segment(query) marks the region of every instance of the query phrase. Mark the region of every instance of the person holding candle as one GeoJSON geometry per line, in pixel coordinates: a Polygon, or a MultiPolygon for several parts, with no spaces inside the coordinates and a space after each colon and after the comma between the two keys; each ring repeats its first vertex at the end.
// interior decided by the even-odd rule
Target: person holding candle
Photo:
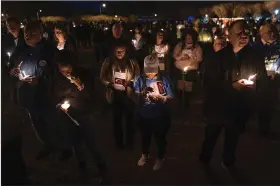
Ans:
{"type": "MultiPolygon", "coordinates": [[[[73,144],[75,153],[79,162],[80,168],[84,169],[86,165],[85,155],[84,157],[85,152],[82,148],[82,141],[84,141],[87,147],[90,151],[97,164],[97,166],[100,176],[101,182],[107,181],[105,177],[107,173],[107,167],[105,159],[100,151],[98,143],[96,140],[96,134],[94,131],[93,118],[91,117],[92,105],[92,100],[88,91],[88,86],[85,82],[83,74],[74,64],[74,54],[69,51],[63,50],[58,53],[58,57],[56,59],[58,66],[53,77],[52,84],[52,102],[55,104],[59,104],[61,109],[69,115],[69,117],[75,122],[66,126],[65,126],[65,130],[73,130],[73,126],[78,125],[76,127],[78,131],[78,137],[77,141],[73,144]]],[[[66,149],[63,154],[70,157],[72,152],[70,149],[66,149]]],[[[70,134],[74,137],[72,138],[77,138],[77,134],[75,131],[70,134]]]]}
{"type": "Polygon", "coordinates": [[[56,45],[56,46],[58,49],[59,50],[68,50],[72,52],[77,55],[77,48],[76,44],[74,40],[71,36],[67,31],[67,30],[63,24],[56,24],[54,30],[54,37],[56,45]]]}
{"type": "Polygon", "coordinates": [[[202,147],[202,151],[200,155],[200,161],[205,164],[208,164],[211,159],[214,148],[223,126],[225,127],[225,139],[224,143],[222,167],[226,170],[231,170],[235,161],[235,153],[238,143],[239,134],[244,131],[245,126],[249,119],[255,105],[257,96],[262,88],[267,79],[264,65],[261,60],[261,58],[253,47],[249,45],[248,46],[249,36],[248,26],[245,20],[239,20],[232,23],[229,28],[229,38],[230,44],[226,47],[213,55],[213,59],[210,61],[205,63],[204,83],[206,94],[212,99],[208,99],[208,106],[205,132],[205,136],[202,147]],[[255,75],[249,79],[253,80],[253,84],[248,85],[244,83],[251,75],[255,75]]]}
{"type": "Polygon", "coordinates": [[[140,68],[140,71],[143,72],[143,64],[144,58],[148,53],[147,48],[148,50],[146,38],[144,38],[140,27],[136,27],[135,29],[135,33],[133,38],[132,39],[132,44],[134,48],[134,55],[138,64],[140,68]]]}
{"type": "Polygon", "coordinates": [[[13,68],[14,64],[14,59],[19,55],[21,48],[23,48],[25,44],[23,33],[20,28],[20,23],[18,19],[14,17],[8,17],[6,22],[8,33],[8,34],[3,36],[2,39],[2,46],[1,50],[2,58],[1,56],[2,62],[2,66],[3,64],[5,65],[3,69],[9,69],[13,68]]]}
{"type": "Polygon", "coordinates": [[[153,168],[154,172],[162,168],[167,143],[166,140],[166,136],[170,126],[171,122],[170,115],[168,109],[167,103],[174,97],[173,92],[171,81],[168,77],[164,75],[159,72],[159,62],[157,56],[150,55],[145,58],[144,63],[144,74],[136,78],[134,85],[135,96],[134,99],[138,106],[137,119],[141,134],[142,153],[141,157],[138,162],[138,166],[143,167],[147,162],[149,158],[150,147],[152,135],[153,137],[154,135],[158,149],[156,162],[153,168]]]}
{"type": "MultiPolygon", "coordinates": [[[[195,83],[197,76],[199,65],[201,63],[202,59],[202,50],[198,43],[197,44],[198,36],[197,32],[193,29],[187,29],[184,33],[183,37],[181,42],[177,44],[173,52],[173,57],[175,60],[175,65],[176,69],[174,74],[177,74],[177,80],[183,80],[189,82],[191,87],[194,88],[193,83],[195,83]],[[187,72],[183,70],[187,67],[187,72]]],[[[185,103],[182,103],[186,106],[184,107],[189,107],[189,105],[191,94],[190,92],[185,92],[185,103]]]]}
{"type": "Polygon", "coordinates": [[[259,125],[259,134],[262,136],[268,136],[270,129],[270,125],[273,118],[273,114],[277,105],[278,101],[278,95],[280,84],[280,45],[278,32],[276,28],[273,24],[269,23],[265,23],[265,24],[261,26],[259,32],[261,37],[261,41],[256,44],[256,48],[257,48],[259,53],[262,54],[263,62],[265,64],[266,68],[267,75],[269,76],[269,80],[268,80],[265,88],[264,89],[264,93],[262,96],[261,94],[258,117],[259,125]]]}
{"type": "Polygon", "coordinates": [[[159,62],[159,65],[161,73],[163,73],[167,75],[170,75],[170,47],[167,42],[165,32],[161,30],[159,30],[156,35],[156,40],[155,45],[153,45],[150,49],[150,54],[156,54],[158,58],[159,62]]]}
{"type": "Polygon", "coordinates": [[[105,59],[101,69],[100,78],[102,82],[106,87],[107,91],[106,93],[108,101],[113,104],[114,119],[113,120],[113,129],[115,141],[116,148],[120,150],[124,148],[123,135],[123,131],[122,120],[123,114],[125,114],[126,120],[126,146],[129,148],[133,148],[134,144],[134,109],[134,105],[131,99],[133,83],[136,76],[140,74],[139,66],[137,62],[129,58],[126,49],[126,44],[121,42],[115,44],[115,54],[109,58],[105,59]]]}
{"type": "Polygon", "coordinates": [[[21,107],[25,108],[29,113],[31,117],[32,123],[36,133],[38,136],[40,141],[44,143],[45,146],[51,147],[53,144],[51,140],[51,136],[47,132],[50,127],[46,125],[45,115],[47,115],[49,103],[49,88],[50,79],[54,62],[55,49],[52,44],[42,39],[42,30],[39,21],[31,21],[26,24],[24,31],[24,38],[27,45],[22,49],[21,53],[15,61],[15,67],[11,69],[10,74],[12,76],[18,78],[15,93],[15,102],[21,107]]]}

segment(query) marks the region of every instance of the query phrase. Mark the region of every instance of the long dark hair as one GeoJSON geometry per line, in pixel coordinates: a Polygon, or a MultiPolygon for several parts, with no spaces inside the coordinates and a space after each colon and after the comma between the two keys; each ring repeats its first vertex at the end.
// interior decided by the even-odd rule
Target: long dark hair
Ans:
{"type": "MultiPolygon", "coordinates": [[[[127,47],[126,45],[122,43],[122,44],[117,45],[114,47],[114,51],[117,49],[115,48],[124,47],[126,51],[124,58],[123,58],[121,63],[119,63],[121,70],[127,69],[130,73],[131,72],[133,71],[133,67],[130,61],[129,55],[128,55],[127,51],[127,47]]],[[[105,69],[104,74],[106,74],[110,77],[112,77],[112,70],[113,66],[118,60],[115,55],[115,52],[113,55],[109,56],[106,60],[110,61],[109,62],[109,64],[107,68],[105,69]]]]}
{"type": "MultiPolygon", "coordinates": [[[[57,24],[56,24],[54,29],[57,29],[61,31],[63,35],[65,40],[67,40],[69,35],[69,34],[65,25],[61,23],[57,24]]],[[[54,39],[57,43],[58,41],[58,40],[55,33],[54,34],[54,39]]]]}
{"type": "Polygon", "coordinates": [[[193,47],[197,44],[198,38],[198,34],[193,28],[189,28],[185,30],[184,29],[183,34],[181,39],[182,41],[182,47],[181,49],[183,50],[186,44],[186,37],[187,35],[191,35],[193,42],[193,47]]]}
{"type": "Polygon", "coordinates": [[[167,45],[167,40],[166,33],[164,31],[160,30],[158,31],[157,31],[155,40],[155,44],[156,46],[157,39],[157,35],[160,33],[164,34],[163,35],[163,39],[162,43],[163,45],[167,45]]]}

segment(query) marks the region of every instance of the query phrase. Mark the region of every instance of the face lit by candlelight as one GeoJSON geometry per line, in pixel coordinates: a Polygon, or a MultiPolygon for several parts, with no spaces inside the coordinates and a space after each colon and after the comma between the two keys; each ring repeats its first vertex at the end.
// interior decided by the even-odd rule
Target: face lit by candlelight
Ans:
{"type": "Polygon", "coordinates": [[[193,43],[193,39],[191,35],[189,34],[187,34],[185,39],[185,43],[188,45],[192,45],[193,43]]]}
{"type": "Polygon", "coordinates": [[[277,38],[277,28],[273,25],[269,23],[266,24],[260,28],[260,31],[261,39],[267,43],[271,43],[275,42],[275,41],[277,38]]]}
{"type": "Polygon", "coordinates": [[[157,74],[158,73],[146,73],[146,74],[149,79],[153,79],[157,74]]]}
{"type": "Polygon", "coordinates": [[[224,48],[226,46],[226,42],[225,38],[218,38],[214,40],[214,42],[213,47],[215,52],[217,52],[224,48]]]}
{"type": "Polygon", "coordinates": [[[126,53],[126,51],[125,47],[116,47],[115,51],[115,55],[118,60],[122,60],[124,57],[126,53]]]}
{"type": "Polygon", "coordinates": [[[164,33],[162,32],[158,32],[156,38],[158,44],[163,42],[164,38],[164,33]]]}
{"type": "Polygon", "coordinates": [[[17,22],[13,20],[9,20],[8,22],[7,20],[6,26],[7,24],[7,28],[10,34],[12,34],[16,39],[19,35],[20,31],[20,24],[17,22]]]}
{"type": "Polygon", "coordinates": [[[232,44],[234,48],[238,48],[241,49],[247,45],[249,41],[249,32],[247,23],[243,21],[239,21],[231,24],[235,24],[229,29],[229,39],[231,44],[232,44]]]}
{"type": "Polygon", "coordinates": [[[55,37],[58,39],[56,40],[63,41],[65,40],[65,36],[62,30],[61,30],[57,28],[54,29],[55,37]]]}
{"type": "Polygon", "coordinates": [[[120,38],[122,34],[123,30],[123,28],[121,24],[115,24],[112,29],[112,31],[114,38],[120,38]]]}

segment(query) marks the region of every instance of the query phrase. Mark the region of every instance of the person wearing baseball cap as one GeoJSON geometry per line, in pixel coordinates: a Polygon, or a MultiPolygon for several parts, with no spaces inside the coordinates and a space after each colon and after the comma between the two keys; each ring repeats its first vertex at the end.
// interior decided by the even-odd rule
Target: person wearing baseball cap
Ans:
{"type": "Polygon", "coordinates": [[[158,59],[156,55],[150,55],[145,58],[144,63],[144,74],[136,78],[135,82],[134,82],[135,100],[138,105],[137,114],[138,123],[140,130],[141,134],[142,148],[142,153],[141,157],[138,162],[138,166],[143,167],[149,159],[149,149],[151,141],[151,137],[154,136],[156,140],[156,143],[158,148],[157,159],[155,164],[153,168],[154,171],[161,169],[163,162],[167,143],[166,141],[166,137],[170,124],[170,117],[168,109],[167,104],[174,96],[171,81],[167,76],[163,75],[159,72],[159,63],[158,59]]]}

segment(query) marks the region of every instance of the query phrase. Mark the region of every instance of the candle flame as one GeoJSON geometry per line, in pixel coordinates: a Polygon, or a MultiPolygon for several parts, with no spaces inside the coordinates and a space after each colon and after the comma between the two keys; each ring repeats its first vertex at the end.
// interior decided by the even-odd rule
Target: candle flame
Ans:
{"type": "Polygon", "coordinates": [[[185,73],[187,71],[189,67],[188,66],[183,69],[185,73]]]}
{"type": "Polygon", "coordinates": [[[65,100],[63,104],[62,103],[61,107],[66,110],[70,107],[70,104],[68,100],[65,100]]]}
{"type": "Polygon", "coordinates": [[[254,74],[254,75],[249,76],[248,80],[250,81],[254,78],[256,78],[254,77],[258,74],[254,74]]]}
{"type": "Polygon", "coordinates": [[[25,72],[26,71],[22,71],[23,77],[25,78],[27,76],[25,72]]]}

